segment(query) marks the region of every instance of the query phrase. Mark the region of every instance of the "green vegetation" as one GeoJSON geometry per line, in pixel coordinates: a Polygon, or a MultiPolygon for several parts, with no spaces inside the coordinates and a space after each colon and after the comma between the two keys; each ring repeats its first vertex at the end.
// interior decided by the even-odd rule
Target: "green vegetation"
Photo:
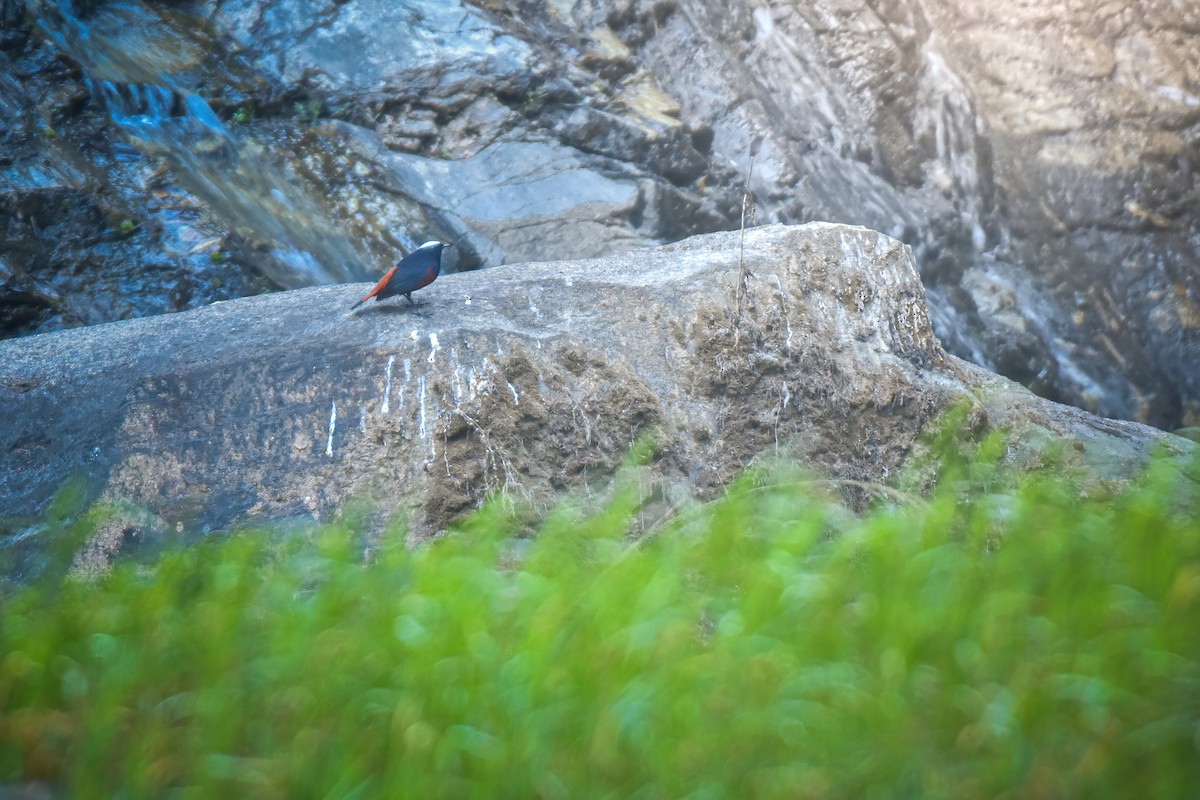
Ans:
{"type": "Polygon", "coordinates": [[[307,122],[311,123],[320,118],[322,110],[322,102],[318,99],[314,98],[306,101],[293,101],[293,108],[295,115],[303,122],[307,122]]]}
{"type": "Polygon", "coordinates": [[[409,551],[398,528],[364,551],[355,519],[298,533],[240,532],[161,554],[147,563],[122,562],[99,582],[52,574],[5,597],[0,618],[0,782],[44,779],[70,797],[812,797],[816,798],[1193,797],[1200,788],[1200,464],[1156,460],[1136,483],[1083,499],[1073,485],[1044,473],[1012,480],[1001,491],[991,444],[980,457],[946,463],[929,498],[855,518],[784,470],[750,472],[722,498],[678,516],[635,544],[640,497],[621,490],[600,514],[557,510],[529,540],[499,504],[485,508],[443,539],[409,551]]]}
{"type": "Polygon", "coordinates": [[[255,113],[255,106],[252,101],[248,101],[236,109],[231,116],[231,122],[235,124],[245,124],[253,120],[255,113]]]}

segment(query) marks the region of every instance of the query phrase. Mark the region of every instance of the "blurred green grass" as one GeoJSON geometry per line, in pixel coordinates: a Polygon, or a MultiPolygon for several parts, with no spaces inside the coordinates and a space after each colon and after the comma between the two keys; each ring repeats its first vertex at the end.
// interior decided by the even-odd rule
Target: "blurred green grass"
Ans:
{"type": "Polygon", "coordinates": [[[787,798],[1200,797],[1200,461],[1155,460],[1138,480],[1102,496],[1082,497],[1073,484],[1044,470],[998,484],[995,444],[986,442],[972,458],[947,463],[926,500],[854,517],[783,468],[747,472],[721,499],[681,514],[642,542],[628,539],[642,498],[621,490],[600,514],[558,509],[530,540],[500,504],[488,506],[441,540],[409,551],[396,529],[363,562],[360,525],[353,519],[291,535],[249,530],[159,554],[147,563],[122,562],[98,582],[74,579],[60,570],[0,597],[0,781],[42,781],[63,797],[242,797],[787,798]]]}

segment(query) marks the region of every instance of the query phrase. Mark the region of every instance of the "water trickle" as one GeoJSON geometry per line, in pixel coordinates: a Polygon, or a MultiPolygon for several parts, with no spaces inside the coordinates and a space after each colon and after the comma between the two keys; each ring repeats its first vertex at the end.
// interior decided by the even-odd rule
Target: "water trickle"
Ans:
{"type": "Polygon", "coordinates": [[[245,260],[283,288],[365,279],[372,275],[371,258],[331,223],[332,216],[317,187],[308,187],[286,165],[275,160],[252,137],[230,130],[196,90],[212,77],[202,64],[207,44],[202,34],[186,27],[183,20],[135,2],[107,3],[85,17],[77,14],[70,0],[38,5],[38,26],[58,48],[81,66],[89,93],[105,108],[113,122],[141,152],[166,160],[174,177],[247,245],[245,260]]]}
{"type": "Polygon", "coordinates": [[[982,252],[987,244],[982,221],[984,206],[978,146],[981,121],[975,110],[973,98],[965,83],[947,64],[938,48],[936,37],[931,37],[920,51],[923,63],[920,79],[915,127],[917,134],[932,133],[937,155],[931,178],[943,193],[953,198],[959,210],[962,223],[976,252],[982,252]]]}

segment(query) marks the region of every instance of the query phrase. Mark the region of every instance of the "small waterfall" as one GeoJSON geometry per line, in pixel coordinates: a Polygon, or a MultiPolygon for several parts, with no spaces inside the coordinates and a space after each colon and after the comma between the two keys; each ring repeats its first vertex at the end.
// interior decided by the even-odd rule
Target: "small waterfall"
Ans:
{"type": "Polygon", "coordinates": [[[952,198],[960,213],[962,223],[976,253],[984,252],[987,244],[983,224],[984,202],[978,146],[981,123],[968,88],[947,64],[938,49],[936,37],[930,37],[920,51],[923,65],[920,73],[914,131],[919,138],[932,134],[936,149],[933,181],[943,193],[952,198]]]}
{"type": "Polygon", "coordinates": [[[103,105],[115,125],[145,154],[166,160],[176,181],[196,197],[251,249],[248,260],[274,282],[286,288],[366,279],[373,273],[371,258],[335,225],[329,208],[317,189],[309,189],[284,162],[272,158],[264,146],[226,126],[196,90],[204,77],[202,61],[206,44],[198,33],[183,30],[180,21],[135,2],[108,2],[86,16],[77,13],[71,0],[58,0],[37,5],[39,26],[61,51],[81,65],[91,97],[103,105]]]}

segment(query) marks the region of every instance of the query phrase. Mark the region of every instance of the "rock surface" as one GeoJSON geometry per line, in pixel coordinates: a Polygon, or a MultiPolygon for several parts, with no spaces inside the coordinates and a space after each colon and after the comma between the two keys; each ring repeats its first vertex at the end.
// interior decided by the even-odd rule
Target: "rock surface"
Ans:
{"type": "MultiPolygon", "coordinates": [[[[1013,289],[1012,320],[992,327],[1041,339],[1050,359],[1024,358],[1027,373],[1039,362],[1053,370],[1054,393],[1084,406],[1169,427],[1194,423],[1200,416],[1200,266],[1200,58],[1200,6],[1185,0],[1148,0],[1132,3],[1066,1],[996,5],[978,0],[937,0],[928,4],[930,23],[947,58],[971,90],[991,153],[990,173],[997,190],[996,214],[1005,225],[1005,242],[995,251],[996,261],[981,258],[972,269],[997,276],[1013,289]]],[[[964,286],[980,307],[995,295],[964,286]]],[[[1027,380],[1020,372],[1005,370],[1012,378],[1027,380]]]]}
{"type": "Polygon", "coordinates": [[[769,4],[760,0],[447,1],[211,0],[193,4],[3,2],[3,18],[17,20],[26,4],[39,23],[7,31],[1,42],[4,115],[14,117],[0,145],[0,168],[17,183],[0,197],[7,249],[0,257],[0,324],[19,333],[186,307],[257,290],[206,259],[217,251],[283,286],[369,278],[417,242],[434,237],[457,241],[461,260],[450,268],[598,255],[737,226],[742,188],[749,177],[759,222],[841,221],[883,230],[915,248],[936,330],[950,352],[1006,374],[1048,397],[1169,428],[1200,422],[1200,222],[1195,163],[1200,156],[1200,41],[1194,4],[1179,0],[1022,2],[997,5],[977,0],[828,0],[769,4]],[[79,20],[54,17],[74,4],[79,20]]]}
{"type": "MultiPolygon", "coordinates": [[[[946,354],[931,327],[911,249],[885,236],[856,226],[767,226],[746,232],[743,257],[738,233],[704,235],[678,244],[586,261],[527,264],[443,277],[416,296],[422,304],[382,303],[345,315],[364,286],[321,287],[225,302],[189,312],[0,342],[0,505],[8,515],[34,519],[66,479],[83,478],[90,495],[130,509],[125,527],[106,528],[90,552],[106,557],[144,534],[302,515],[325,518],[352,498],[408,520],[414,540],[438,531],[497,491],[539,509],[569,493],[603,492],[620,461],[640,435],[653,435],[658,450],[647,477],[666,504],[711,495],[751,462],[778,452],[836,479],[874,484],[895,481],[923,430],[955,399],[971,399],[980,428],[1004,424],[1019,451],[1039,438],[1066,441],[1069,460],[1101,478],[1119,478],[1138,468],[1154,444],[1185,453],[1192,443],[1134,423],[1108,421],[1035,397],[1020,387],[946,354]],[[741,263],[749,273],[739,318],[737,295],[741,263]]],[[[25,546],[37,547],[36,526],[23,533],[25,546]]]]}

